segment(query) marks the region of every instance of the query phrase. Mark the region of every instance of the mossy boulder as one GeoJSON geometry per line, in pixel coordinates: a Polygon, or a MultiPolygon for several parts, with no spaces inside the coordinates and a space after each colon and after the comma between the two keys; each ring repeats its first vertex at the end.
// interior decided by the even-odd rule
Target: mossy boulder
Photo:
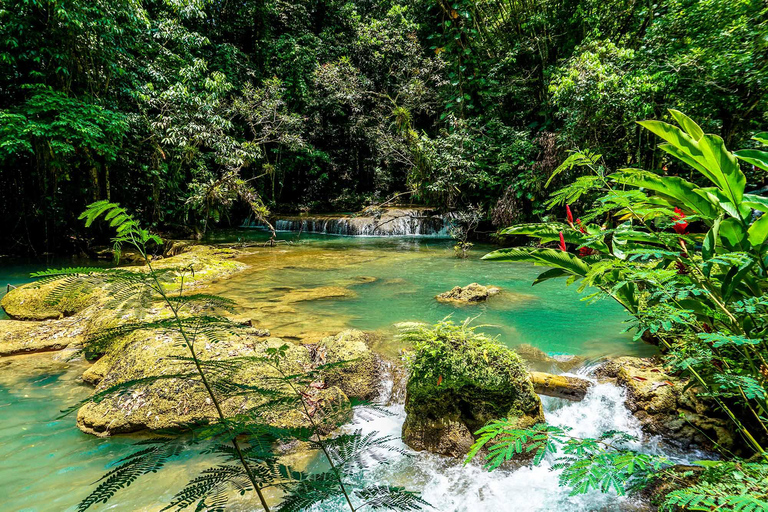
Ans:
{"type": "Polygon", "coordinates": [[[696,394],[702,390],[689,386],[689,380],[667,373],[659,362],[653,358],[620,357],[609,361],[599,368],[596,373],[599,377],[616,379],[616,383],[627,390],[626,405],[648,433],[661,436],[685,449],[696,446],[711,449],[715,443],[724,449],[736,449],[737,441],[733,434],[730,422],[719,414],[713,404],[699,398],[696,394]]]}
{"type": "Polygon", "coordinates": [[[94,301],[94,288],[81,286],[62,292],[59,282],[55,281],[42,284],[34,283],[25,284],[9,291],[0,301],[0,305],[11,319],[22,320],[39,320],[58,319],[73,315],[81,311],[94,301]]]}
{"type": "Polygon", "coordinates": [[[403,441],[412,448],[455,457],[465,456],[474,440],[473,433],[491,420],[505,418],[514,420],[519,428],[527,428],[544,420],[540,399],[534,391],[528,372],[517,354],[494,340],[464,325],[458,326],[448,322],[443,322],[432,328],[422,327],[404,334],[404,339],[414,344],[414,352],[409,355],[410,376],[406,388],[405,408],[407,415],[403,428],[403,441]]]}
{"type": "MultiPolygon", "coordinates": [[[[169,429],[208,422],[217,418],[216,410],[190,363],[178,358],[188,356],[187,349],[168,333],[159,331],[139,331],[130,335],[123,344],[115,347],[117,354],[106,354],[110,365],[96,388],[95,398],[78,409],[77,426],[85,432],[101,436],[143,430],[169,429]],[[115,388],[126,383],[132,383],[119,390],[115,388]]],[[[275,338],[268,339],[247,335],[221,340],[215,343],[206,343],[201,340],[196,343],[199,359],[206,361],[217,361],[243,357],[262,359],[269,349],[287,345],[286,357],[280,365],[287,374],[300,373],[313,367],[308,348],[275,338]]],[[[277,371],[264,362],[254,361],[224,375],[220,369],[211,373],[212,384],[219,378],[221,385],[238,384],[267,388],[281,385],[269,379],[278,375],[277,371]]],[[[308,398],[319,411],[331,411],[336,416],[328,424],[337,424],[349,415],[348,398],[337,386],[317,386],[310,389],[308,398]]],[[[226,394],[219,390],[223,397],[221,403],[224,414],[228,417],[247,413],[267,402],[270,398],[257,392],[226,394]]],[[[299,410],[269,410],[259,411],[262,420],[275,426],[290,428],[308,426],[308,420],[299,410]]]]}
{"type": "Polygon", "coordinates": [[[477,283],[472,283],[464,287],[457,286],[450,290],[436,296],[436,299],[441,302],[445,302],[461,304],[468,304],[477,303],[485,301],[490,297],[500,293],[500,288],[492,286],[484,286],[477,283]]]}
{"type": "Polygon", "coordinates": [[[349,398],[359,398],[365,400],[374,400],[378,395],[381,382],[380,375],[380,363],[378,357],[369,349],[370,335],[360,330],[350,329],[333,336],[327,337],[321,340],[316,349],[315,360],[321,364],[342,363],[337,366],[331,366],[324,372],[326,385],[339,387],[349,398]]]}
{"type": "MultiPolygon", "coordinates": [[[[0,305],[13,320],[39,320],[58,319],[78,314],[90,306],[101,304],[108,300],[108,292],[92,284],[77,284],[64,289],[60,280],[41,283],[29,283],[13,289],[0,300],[0,305]]],[[[195,288],[215,280],[227,277],[247,267],[234,259],[240,253],[232,249],[200,245],[189,247],[185,252],[173,257],[160,259],[152,264],[156,269],[179,268],[192,268],[195,272],[185,274],[184,279],[185,289],[195,288]]],[[[138,272],[146,272],[146,266],[131,266],[126,269],[138,272]]],[[[167,287],[171,290],[177,289],[181,282],[180,278],[167,287]]]]}
{"type": "Polygon", "coordinates": [[[82,319],[75,317],[64,318],[64,319],[35,322],[11,320],[0,321],[0,356],[60,350],[69,346],[74,346],[82,344],[86,323],[82,319]]]}

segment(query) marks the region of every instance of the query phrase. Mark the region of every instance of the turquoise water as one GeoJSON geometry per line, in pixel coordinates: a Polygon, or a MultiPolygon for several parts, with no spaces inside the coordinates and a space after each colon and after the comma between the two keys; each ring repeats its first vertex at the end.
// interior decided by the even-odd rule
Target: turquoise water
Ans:
{"type": "MultiPolygon", "coordinates": [[[[471,316],[482,331],[498,336],[501,341],[511,347],[526,343],[551,353],[574,354],[589,357],[612,355],[651,355],[656,348],[632,340],[632,334],[626,333],[628,314],[613,300],[602,300],[592,305],[582,301],[576,286],[566,287],[564,280],[546,282],[536,286],[530,284],[544,268],[528,264],[482,261],[480,257],[495,248],[491,246],[476,247],[465,260],[454,257],[451,241],[426,238],[399,239],[316,236],[308,239],[305,234],[298,242],[273,248],[250,248],[251,254],[241,260],[252,265],[252,269],[230,279],[214,291],[237,300],[245,314],[253,313],[258,319],[258,311],[249,311],[248,305],[274,300],[273,290],[344,285],[354,292],[352,297],[304,302],[294,305],[297,310],[292,326],[297,331],[324,330],[318,327],[328,323],[368,330],[391,330],[394,323],[407,321],[436,322],[448,316],[459,322],[471,316]],[[440,293],[473,282],[500,287],[504,292],[486,303],[462,306],[440,303],[433,298],[440,293]],[[368,278],[365,284],[353,284],[361,278],[368,278]]],[[[273,318],[260,319],[261,326],[275,330],[273,318]]],[[[244,240],[248,236],[262,237],[259,232],[241,232],[234,234],[244,240]]]]}
{"type": "MultiPolygon", "coordinates": [[[[556,282],[530,287],[531,280],[542,270],[528,265],[485,262],[478,259],[489,247],[475,249],[467,260],[454,259],[450,242],[430,239],[371,239],[316,236],[297,238],[283,233],[283,239],[295,242],[274,248],[250,247],[244,259],[250,269],[212,288],[239,301],[239,312],[272,329],[275,335],[311,336],[348,327],[381,331],[390,344],[394,323],[404,321],[434,322],[450,315],[459,322],[470,315],[483,331],[499,335],[501,341],[510,346],[528,342],[548,352],[580,354],[591,358],[608,354],[648,354],[653,348],[631,340],[630,334],[621,334],[627,316],[617,305],[607,301],[590,306],[580,301],[575,289],[556,282]],[[434,301],[437,293],[472,282],[501,286],[503,294],[482,305],[461,308],[434,301]],[[309,289],[318,287],[335,287],[350,291],[346,296],[291,304],[292,311],[276,314],[259,313],[263,305],[276,301],[286,289],[309,289]]],[[[91,388],[79,380],[87,364],[81,360],[67,361],[72,354],[63,352],[0,358],[0,511],[70,511],[92,489],[92,485],[118,458],[130,453],[136,435],[99,439],[79,432],[73,416],[58,418],[60,410],[89,395],[91,388]]],[[[144,477],[108,504],[94,510],[158,511],[187,480],[212,461],[183,455],[155,477],[144,477]]],[[[412,466],[421,468],[411,484],[424,487],[435,503],[445,503],[443,510],[461,510],[462,488],[473,488],[468,482],[446,485],[450,480],[479,477],[443,459],[419,454],[413,464],[404,460],[392,467],[403,468],[399,477],[386,473],[402,483],[412,466]]],[[[528,483],[508,474],[485,476],[484,485],[502,503],[528,483]]],[[[0,266],[0,284],[24,282],[26,273],[42,265],[12,266],[0,266]]],[[[263,241],[263,234],[253,231],[218,234],[213,240],[263,241]]],[[[569,503],[567,493],[554,495],[547,503],[569,503]]],[[[579,504],[562,510],[589,510],[589,502],[579,504]]],[[[402,414],[389,427],[396,435],[402,414]]],[[[237,510],[252,510],[245,502],[237,510]]],[[[556,485],[544,492],[558,493],[556,485]]]]}

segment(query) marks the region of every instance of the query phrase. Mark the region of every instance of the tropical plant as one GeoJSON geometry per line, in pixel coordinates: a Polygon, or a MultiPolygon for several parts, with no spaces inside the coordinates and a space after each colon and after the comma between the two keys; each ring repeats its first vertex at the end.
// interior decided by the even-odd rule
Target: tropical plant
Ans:
{"type": "Polygon", "coordinates": [[[223,510],[232,494],[254,492],[265,512],[271,510],[264,490],[277,487],[283,495],[275,510],[296,512],[316,503],[343,500],[353,512],[367,506],[373,509],[416,510],[427,504],[414,492],[380,483],[367,485],[362,475],[368,466],[384,460],[385,452],[402,451],[390,444],[391,438],[357,431],[326,437],[348,414],[350,406],[316,399],[314,392],[323,387],[323,371],[345,362],[322,365],[297,373],[285,366],[289,346],[269,347],[262,353],[217,360],[201,356],[202,345],[243,335],[245,327],[222,314],[232,307],[232,301],[215,295],[188,292],[184,285],[194,274],[195,268],[154,267],[150,251],[163,240],[142,227],[127,211],[113,203],[102,201],[91,204],[81,216],[89,226],[101,217],[115,229],[114,248],[117,255],[125,244],[140,252],[147,269],[71,268],[45,271],[32,275],[46,282],[58,282],[50,298],[55,300],[73,288],[99,286],[110,295],[106,306],[117,312],[118,324],[89,333],[85,344],[87,356],[104,353],[127,335],[153,329],[168,334],[185,349],[186,355],[173,356],[175,372],[153,376],[143,376],[105,388],[82,402],[98,402],[110,396],[126,394],[136,387],[170,379],[183,379],[204,389],[217,417],[204,424],[189,426],[191,437],[169,432],[137,443],[139,450],[115,463],[78,507],[80,511],[108,501],[121,489],[134,483],[138,477],[159,471],[170,460],[191,447],[218,457],[219,463],[202,471],[175,495],[165,510],[180,510],[196,504],[198,510],[223,510]],[[276,442],[297,439],[323,454],[330,468],[325,472],[304,473],[282,464],[273,449],[276,442]],[[234,415],[226,415],[223,404],[229,397],[256,396],[255,404],[234,415]],[[280,428],[269,425],[266,416],[297,414],[305,420],[295,428],[280,428]],[[244,380],[236,377],[255,367],[257,378],[244,380]],[[149,313],[149,307],[160,309],[149,313]]]}
{"type": "Polygon", "coordinates": [[[505,419],[490,422],[474,434],[478,437],[465,458],[465,465],[473,460],[481,450],[486,449],[485,468],[492,471],[519,455],[531,455],[533,464],[540,464],[547,455],[554,457],[552,470],[562,469],[559,475],[560,485],[571,487],[571,495],[583,494],[595,490],[623,495],[632,490],[643,487],[658,472],[672,463],[665,457],[640,453],[629,447],[630,443],[638,440],[634,437],[619,431],[607,431],[597,438],[581,438],[568,435],[570,428],[541,424],[525,429],[521,429],[505,419]]]}
{"type": "Polygon", "coordinates": [[[638,169],[624,169],[610,174],[599,164],[601,156],[587,151],[573,153],[551,176],[580,165],[591,171],[552,195],[551,206],[566,204],[566,222],[516,225],[500,231],[504,235],[528,235],[542,243],[557,242],[558,247],[521,247],[498,250],[484,257],[496,261],[524,261],[551,267],[537,278],[534,284],[558,277],[568,277],[568,282],[581,281],[579,290],[598,289],[588,298],[611,297],[633,314],[636,336],[648,335],[660,341],[674,366],[689,373],[735,424],[751,448],[759,454],[765,453],[759,440],[768,433],[766,394],[766,318],[755,314],[764,304],[768,229],[768,199],[745,192],[746,179],[738,164],[738,158],[766,167],[763,151],[728,152],[721,137],[707,134],[687,116],[672,109],[677,126],[659,121],[645,121],[640,124],[666,141],[659,148],[691,167],[708,186],[702,186],[678,176],[664,175],[638,169]],[[589,206],[580,218],[574,219],[569,203],[580,201],[589,206]],[[568,245],[576,246],[576,254],[568,250],[568,245]],[[742,419],[741,411],[747,412],[749,420],[742,419]]]}
{"type": "Polygon", "coordinates": [[[768,510],[768,494],[765,489],[768,481],[768,465],[759,463],[699,461],[695,464],[703,467],[704,471],[697,475],[692,471],[687,471],[679,475],[671,475],[672,481],[694,476],[696,480],[695,484],[672,491],[666,497],[660,508],[661,511],[690,510],[729,510],[747,512],[755,512],[768,510]]]}
{"type": "MultiPolygon", "coordinates": [[[[527,262],[548,267],[532,284],[566,276],[568,284],[579,281],[579,292],[590,291],[585,300],[614,299],[632,315],[636,336],[660,343],[670,369],[688,374],[702,397],[713,401],[730,420],[757,462],[751,469],[712,462],[711,471],[736,471],[729,484],[703,479],[695,486],[670,493],[664,507],[692,510],[759,510],[764,497],[757,489],[768,455],[763,447],[768,436],[767,371],[766,265],[768,260],[768,198],[746,192],[746,180],[738,160],[768,170],[768,152],[756,150],[728,151],[721,137],[705,133],[695,122],[677,110],[669,111],[677,125],[659,121],[643,121],[638,124],[665,140],[660,149],[691,168],[691,178],[631,168],[608,172],[599,155],[589,151],[574,151],[550,178],[579,166],[589,171],[552,195],[549,206],[565,207],[565,221],[516,225],[500,231],[505,236],[525,235],[536,239],[539,245],[500,249],[483,257],[493,261],[527,262]],[[576,219],[570,205],[582,204],[585,212],[576,219]]],[[[588,451],[560,459],[555,466],[564,469],[560,479],[580,493],[592,488],[622,490],[617,482],[632,484],[635,472],[624,473],[614,464],[616,457],[643,471],[646,463],[636,466],[633,453],[623,460],[620,450],[607,453],[588,451]]],[[[490,442],[489,467],[496,467],[514,452],[536,450],[537,461],[563,433],[549,427],[508,432],[502,422],[483,429],[471,455],[490,442]]],[[[579,440],[576,445],[596,446],[592,440],[579,440]]],[[[768,134],[757,134],[754,139],[765,144],[768,134]]]]}

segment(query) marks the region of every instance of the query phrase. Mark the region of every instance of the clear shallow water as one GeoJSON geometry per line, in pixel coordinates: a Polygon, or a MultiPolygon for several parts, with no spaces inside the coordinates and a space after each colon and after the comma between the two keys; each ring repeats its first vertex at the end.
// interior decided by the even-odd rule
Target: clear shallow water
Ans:
{"type": "MultiPolygon", "coordinates": [[[[228,280],[214,291],[239,301],[242,312],[277,335],[331,332],[340,327],[353,327],[365,330],[391,330],[394,323],[407,321],[436,322],[450,315],[457,322],[472,316],[482,331],[499,336],[500,341],[511,347],[526,343],[550,353],[578,354],[587,357],[602,357],[608,355],[652,355],[655,347],[632,340],[631,333],[623,333],[628,317],[622,308],[609,299],[591,305],[581,301],[575,286],[565,287],[563,281],[549,281],[536,286],[530,284],[546,268],[520,263],[504,263],[479,260],[494,246],[476,247],[464,261],[453,256],[452,241],[423,238],[359,238],[316,235],[310,238],[305,234],[297,242],[272,248],[250,248],[251,254],[242,259],[251,269],[228,280]],[[255,308],[249,311],[249,305],[275,300],[274,291],[286,288],[311,288],[345,285],[353,296],[291,304],[298,314],[285,317],[292,322],[289,330],[277,328],[271,315],[261,318],[255,308]],[[464,286],[473,282],[500,287],[504,292],[486,303],[462,306],[440,303],[433,297],[456,286],[464,286]]],[[[257,231],[240,231],[221,235],[229,239],[265,236],[257,231]]],[[[288,234],[281,234],[284,239],[296,240],[288,234]]]]}
{"type": "MultiPolygon", "coordinates": [[[[450,242],[431,240],[374,239],[304,236],[300,242],[272,249],[252,248],[245,260],[252,269],[219,285],[219,292],[239,300],[242,314],[255,317],[278,334],[310,335],[350,327],[381,330],[387,340],[393,323],[410,320],[434,322],[450,314],[457,320],[478,315],[475,324],[493,324],[481,329],[498,335],[509,346],[528,342],[546,351],[578,354],[593,357],[609,354],[645,354],[652,348],[632,341],[630,335],[620,334],[625,316],[618,306],[607,302],[591,306],[579,301],[575,289],[564,288],[560,282],[531,287],[530,282],[541,269],[526,265],[479,262],[485,248],[473,252],[469,260],[454,260],[450,242]],[[336,285],[354,292],[348,296],[290,304],[294,312],[258,316],[257,305],[278,300],[279,287],[300,289],[336,285]],[[501,286],[506,293],[485,305],[461,308],[437,303],[433,297],[439,292],[474,281],[501,286]]],[[[131,453],[135,435],[100,439],[79,432],[73,415],[58,420],[60,410],[87,396],[92,389],[78,380],[87,363],[65,360],[70,354],[63,352],[0,359],[0,511],[71,511],[115,459],[131,453]]],[[[373,469],[370,479],[423,490],[425,498],[441,511],[486,510],[626,510],[630,503],[606,495],[570,498],[546,466],[509,472],[490,473],[430,454],[416,454],[373,469]]],[[[572,426],[577,434],[590,435],[618,427],[637,433],[638,426],[623,406],[620,389],[601,384],[582,402],[574,404],[545,398],[548,420],[556,424],[572,426]]],[[[184,455],[156,476],[144,477],[108,504],[94,510],[158,511],[187,480],[213,461],[184,455]]],[[[396,405],[393,416],[378,417],[358,410],[355,427],[399,436],[404,414],[396,405]]],[[[0,267],[0,284],[24,282],[26,273],[43,267],[34,265],[22,268],[0,267]]],[[[226,240],[264,238],[253,231],[223,234],[226,240]]],[[[239,502],[235,510],[252,510],[251,502],[239,502]]],[[[642,445],[648,450],[660,449],[651,439],[642,445]]],[[[329,504],[317,510],[345,510],[329,504]]]]}

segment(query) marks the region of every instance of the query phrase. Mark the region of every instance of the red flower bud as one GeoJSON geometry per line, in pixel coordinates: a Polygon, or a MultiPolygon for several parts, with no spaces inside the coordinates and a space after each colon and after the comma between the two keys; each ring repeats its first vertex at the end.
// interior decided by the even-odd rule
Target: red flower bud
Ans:
{"type": "Polygon", "coordinates": [[[686,230],[688,226],[688,222],[684,220],[686,216],[679,207],[674,207],[675,215],[672,216],[671,220],[674,221],[673,228],[679,235],[686,234],[686,230]]]}
{"type": "Polygon", "coordinates": [[[565,243],[564,236],[562,232],[559,233],[560,241],[559,247],[563,252],[567,252],[566,244],[565,243]]]}
{"type": "Polygon", "coordinates": [[[573,228],[573,216],[570,208],[569,205],[566,205],[566,210],[567,220],[570,226],[573,228]]]}

